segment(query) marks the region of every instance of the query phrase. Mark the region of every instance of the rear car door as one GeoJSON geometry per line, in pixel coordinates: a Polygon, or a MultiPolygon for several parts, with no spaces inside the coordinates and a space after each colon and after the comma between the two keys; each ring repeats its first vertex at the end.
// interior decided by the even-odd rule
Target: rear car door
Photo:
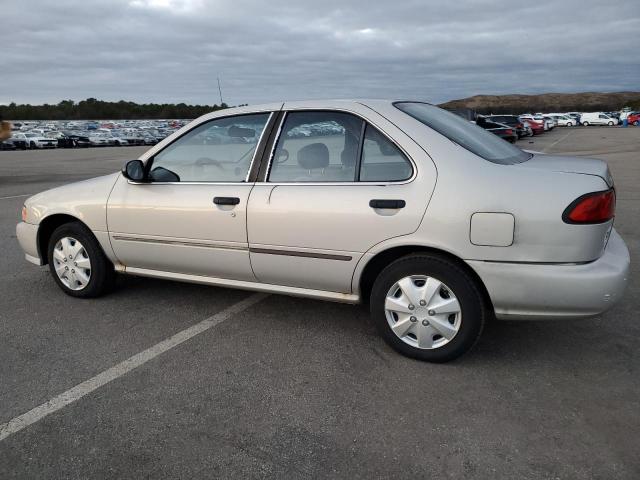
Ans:
{"type": "Polygon", "coordinates": [[[257,279],[262,282],[344,293],[350,293],[352,276],[357,263],[365,252],[375,245],[390,238],[414,232],[419,226],[435,184],[436,174],[432,161],[422,149],[388,120],[364,106],[351,104],[350,108],[321,109],[313,103],[286,104],[277,133],[270,141],[271,145],[261,168],[261,175],[250,196],[248,211],[248,235],[251,263],[257,279]]]}
{"type": "Polygon", "coordinates": [[[250,281],[255,280],[249,260],[246,226],[246,207],[252,186],[251,169],[264,130],[271,127],[274,115],[269,111],[210,119],[200,124],[146,159],[146,169],[151,180],[147,183],[134,183],[120,176],[109,198],[107,216],[110,238],[115,254],[128,271],[143,273],[148,270],[207,276],[250,281]]]}

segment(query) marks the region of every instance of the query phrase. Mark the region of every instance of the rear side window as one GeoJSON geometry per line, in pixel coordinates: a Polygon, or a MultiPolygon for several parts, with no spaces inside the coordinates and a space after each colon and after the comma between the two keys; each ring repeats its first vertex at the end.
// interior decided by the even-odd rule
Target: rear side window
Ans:
{"type": "Polygon", "coordinates": [[[396,145],[375,128],[368,124],[366,127],[362,152],[362,156],[360,174],[360,181],[400,181],[409,179],[412,174],[412,167],[409,161],[396,145]]]}
{"type": "Polygon", "coordinates": [[[304,111],[302,112],[291,112],[287,114],[272,160],[269,178],[270,182],[354,182],[356,167],[363,126],[363,120],[350,114],[340,112],[304,111]]]}
{"type": "Polygon", "coordinates": [[[389,182],[407,180],[413,175],[412,165],[399,148],[381,132],[358,117],[349,113],[330,111],[297,111],[287,113],[271,162],[268,181],[275,183],[367,182],[389,182]]]}

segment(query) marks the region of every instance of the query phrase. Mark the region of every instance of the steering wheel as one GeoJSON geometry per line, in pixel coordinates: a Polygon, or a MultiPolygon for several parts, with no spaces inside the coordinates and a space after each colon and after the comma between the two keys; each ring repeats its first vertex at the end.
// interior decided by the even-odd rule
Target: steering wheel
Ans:
{"type": "Polygon", "coordinates": [[[278,152],[275,161],[275,163],[279,164],[287,162],[289,158],[289,153],[287,149],[281,148],[278,152]]]}

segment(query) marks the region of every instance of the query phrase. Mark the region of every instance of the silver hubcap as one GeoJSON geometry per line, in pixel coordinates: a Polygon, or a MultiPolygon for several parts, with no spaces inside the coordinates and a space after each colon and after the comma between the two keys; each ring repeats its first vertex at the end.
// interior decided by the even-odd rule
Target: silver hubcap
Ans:
{"type": "Polygon", "coordinates": [[[434,349],[442,347],[451,341],[459,331],[462,319],[461,307],[452,290],[442,282],[435,278],[422,275],[415,275],[402,278],[391,287],[387,294],[385,302],[385,313],[390,328],[402,341],[414,347],[422,349],[434,349]]]}
{"type": "Polygon", "coordinates": [[[68,288],[76,291],[81,290],[86,287],[89,282],[91,275],[91,265],[89,257],[83,245],[78,241],[71,237],[62,237],[56,244],[53,251],[53,260],[56,273],[61,282],[68,288]]]}

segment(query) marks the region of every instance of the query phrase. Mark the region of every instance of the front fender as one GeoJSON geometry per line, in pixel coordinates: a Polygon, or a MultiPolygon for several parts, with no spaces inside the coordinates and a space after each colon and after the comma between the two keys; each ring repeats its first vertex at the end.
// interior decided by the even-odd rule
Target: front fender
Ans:
{"type": "Polygon", "coordinates": [[[107,231],[106,205],[109,195],[120,173],[112,174],[66,185],[42,192],[31,197],[25,202],[27,213],[26,223],[39,224],[46,218],[52,215],[61,214],[67,215],[77,218],[94,231],[107,231]]]}

